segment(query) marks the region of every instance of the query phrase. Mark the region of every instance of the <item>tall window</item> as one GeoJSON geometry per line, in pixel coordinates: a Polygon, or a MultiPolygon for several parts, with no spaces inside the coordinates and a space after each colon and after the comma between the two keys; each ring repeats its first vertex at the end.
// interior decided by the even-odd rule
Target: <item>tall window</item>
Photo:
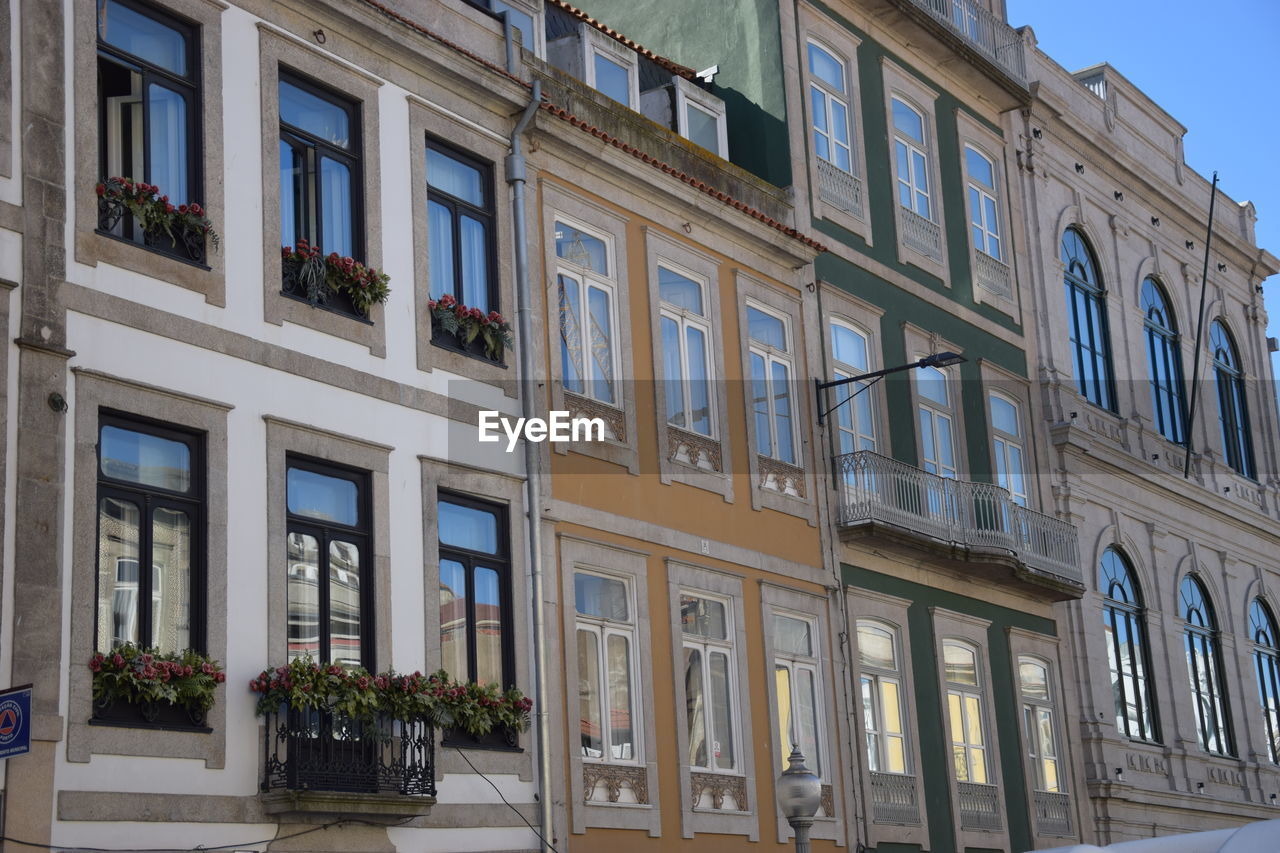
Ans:
{"type": "Polygon", "coordinates": [[[958,782],[989,784],[981,678],[976,647],[957,640],[945,640],[943,644],[944,662],[953,771],[958,782]]]}
{"type": "MultiPolygon", "coordinates": [[[[133,0],[103,0],[97,3],[97,38],[100,153],[99,169],[103,178],[119,176],[156,185],[174,206],[202,200],[200,160],[200,102],[198,82],[197,27],[133,0]]],[[[120,236],[141,239],[141,234],[135,223],[117,225],[120,236]]]]}
{"type": "Polygon", "coordinates": [[[1189,574],[1184,579],[1180,588],[1180,599],[1182,616],[1185,622],[1185,643],[1189,678],[1195,704],[1199,745],[1206,751],[1223,755],[1231,755],[1234,749],[1221,673],[1217,626],[1212,607],[1200,582],[1189,574]]]}
{"type": "Polygon", "coordinates": [[[860,673],[860,688],[864,722],[864,736],[869,769],[874,772],[903,774],[909,772],[910,765],[904,728],[905,704],[898,655],[897,631],[886,624],[869,620],[858,620],[857,627],[860,673]]]}
{"type": "Polygon", "coordinates": [[[735,676],[732,615],[728,601],[681,592],[680,601],[683,638],[682,649],[684,669],[689,766],[697,769],[728,772],[738,770],[736,698],[739,694],[735,676]]]}
{"type": "Polygon", "coordinates": [[[846,86],[846,71],[844,62],[833,53],[811,40],[808,44],[808,64],[810,79],[810,106],[813,129],[813,142],[816,155],[846,172],[853,173],[849,103],[846,86]]]}
{"type": "Polygon", "coordinates": [[[622,579],[578,570],[574,575],[579,688],[581,754],[583,758],[614,762],[636,762],[640,756],[636,702],[635,657],[635,621],[632,605],[630,585],[622,579]]]}
{"type": "Polygon", "coordinates": [[[930,186],[928,171],[928,147],[925,122],[922,113],[895,96],[891,101],[893,128],[897,193],[900,206],[926,219],[933,219],[930,186]]]}
{"type": "Polygon", "coordinates": [[[1099,573],[1099,590],[1104,595],[1103,618],[1116,715],[1117,731],[1131,738],[1152,741],[1158,740],[1157,722],[1148,675],[1147,640],[1145,617],[1140,590],[1124,557],[1115,548],[1108,548],[1101,559],[1099,573]]]}
{"type": "Polygon", "coordinates": [[[1157,429],[1167,439],[1178,444],[1185,443],[1183,388],[1179,342],[1174,315],[1170,309],[1162,287],[1152,278],[1148,277],[1143,282],[1141,299],[1147,348],[1148,366],[1157,429]]]}
{"type": "MultiPolygon", "coordinates": [[[[836,410],[838,453],[845,453],[876,449],[876,432],[871,393],[863,390],[836,410]]],[[[871,372],[868,336],[853,325],[838,319],[832,319],[829,324],[831,340],[834,379],[845,379],[871,372]]],[[[841,389],[846,397],[865,385],[853,382],[854,386],[841,389]]]]}
{"type": "Polygon", "coordinates": [[[561,351],[564,389],[610,404],[617,405],[616,375],[617,349],[615,345],[615,288],[609,242],[557,219],[555,226],[556,251],[561,267],[558,274],[561,351]]]}
{"type": "Polygon", "coordinates": [[[1280,763],[1280,642],[1275,620],[1269,607],[1260,599],[1255,599],[1250,608],[1250,627],[1254,645],[1253,656],[1258,685],[1260,709],[1264,724],[1269,758],[1274,763],[1280,763]]]}
{"type": "Polygon", "coordinates": [[[795,433],[791,393],[792,357],[790,353],[787,322],[782,318],[748,305],[746,311],[748,321],[749,357],[753,410],[758,453],[792,464],[796,463],[795,433]]]}
{"type": "Polygon", "coordinates": [[[105,414],[99,424],[98,444],[96,614],[96,649],[101,652],[126,642],[170,652],[204,648],[204,466],[202,438],[194,433],[105,414]]]}
{"type": "Polygon", "coordinates": [[[493,251],[493,208],[492,167],[430,140],[426,150],[426,169],[428,188],[428,241],[430,293],[435,300],[447,294],[467,306],[485,312],[499,310],[493,251]]]}
{"type": "Polygon", "coordinates": [[[1060,771],[1055,720],[1055,705],[1050,682],[1048,664],[1035,658],[1021,657],[1019,661],[1019,671],[1025,744],[1028,758],[1033,767],[1034,790],[1057,793],[1063,792],[1064,786],[1060,771]]]}
{"type": "Polygon", "coordinates": [[[304,78],[282,71],[279,80],[280,139],[279,145],[281,192],[280,196],[282,244],[294,246],[301,239],[319,246],[324,254],[334,253],[362,260],[363,246],[360,158],[360,113],[358,105],[304,78]]]}
{"type": "Polygon", "coordinates": [[[711,376],[710,325],[706,318],[705,296],[702,284],[687,276],[661,265],[658,270],[660,307],[660,320],[667,422],[672,425],[709,436],[713,431],[713,415],[711,407],[709,381],[711,376]]]}
{"type": "Polygon", "coordinates": [[[291,456],[287,465],[288,641],[289,660],[310,655],[314,660],[374,668],[371,625],[372,599],[370,532],[371,528],[368,474],[291,456]]]}
{"type": "Polygon", "coordinates": [[[441,667],[456,679],[506,687],[515,684],[509,576],[510,558],[506,508],[461,496],[441,493],[438,506],[440,633],[441,667]]]}
{"type": "Polygon", "coordinates": [[[1231,334],[1221,320],[1216,320],[1212,323],[1210,336],[1216,385],[1218,394],[1220,427],[1227,464],[1237,472],[1252,479],[1256,477],[1243,375],[1237,349],[1231,334]]]}
{"type": "Polygon", "coordinates": [[[789,756],[793,744],[798,745],[809,768],[820,777],[826,778],[820,740],[822,723],[819,711],[820,695],[813,623],[806,619],[775,613],[773,619],[774,671],[778,710],[776,735],[783,761],[789,756]]]}
{"type": "Polygon", "coordinates": [[[918,399],[918,411],[923,468],[928,472],[949,478],[956,478],[957,472],[955,442],[953,432],[953,409],[947,371],[933,367],[923,367],[916,372],[918,399]]]}
{"type": "Polygon", "coordinates": [[[976,249],[997,260],[1004,260],[998,209],[996,175],[992,160],[972,147],[965,146],[965,153],[971,226],[971,236],[976,249]]]}
{"type": "Polygon", "coordinates": [[[1064,281],[1071,325],[1069,330],[1078,390],[1090,402],[1102,408],[1115,411],[1114,388],[1105,303],[1105,292],[1093,254],[1081,233],[1076,228],[1068,228],[1063,235],[1061,246],[1061,259],[1065,267],[1064,281]]]}
{"type": "Polygon", "coordinates": [[[1024,451],[1019,408],[1015,402],[1002,394],[990,391],[988,398],[992,431],[993,453],[996,484],[1007,490],[1017,505],[1027,507],[1027,494],[1024,461],[1024,451]]]}

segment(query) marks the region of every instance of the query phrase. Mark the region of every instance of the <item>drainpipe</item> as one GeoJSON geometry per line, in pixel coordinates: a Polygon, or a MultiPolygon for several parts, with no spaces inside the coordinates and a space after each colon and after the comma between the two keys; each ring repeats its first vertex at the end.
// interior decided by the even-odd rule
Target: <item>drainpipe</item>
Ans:
{"type": "MultiPolygon", "coordinates": [[[[552,809],[549,791],[551,774],[549,700],[545,639],[541,522],[542,513],[542,480],[538,445],[525,439],[524,443],[526,476],[529,560],[529,572],[531,580],[534,669],[534,694],[536,726],[539,806],[543,851],[551,850],[552,809]]],[[[505,159],[506,180],[512,191],[520,394],[522,415],[527,419],[538,415],[533,342],[532,297],[529,275],[525,205],[526,164],[520,140],[541,102],[541,82],[534,80],[531,97],[511,135],[510,142],[511,153],[505,159]]]]}

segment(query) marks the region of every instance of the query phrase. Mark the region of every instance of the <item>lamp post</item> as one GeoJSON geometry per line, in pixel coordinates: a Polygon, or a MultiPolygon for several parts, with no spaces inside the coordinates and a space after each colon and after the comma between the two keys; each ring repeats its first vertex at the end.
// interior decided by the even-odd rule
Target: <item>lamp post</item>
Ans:
{"type": "Polygon", "coordinates": [[[793,744],[793,749],[789,757],[789,766],[780,776],[776,784],[777,800],[780,809],[795,833],[796,853],[809,853],[809,832],[821,800],[821,783],[819,778],[804,765],[804,757],[797,745],[793,744]]]}
{"type": "Polygon", "coordinates": [[[931,367],[940,368],[960,363],[968,360],[955,352],[943,352],[925,356],[917,361],[860,375],[825,382],[815,379],[814,383],[819,407],[818,422],[821,426],[826,416],[833,410],[839,407],[870,386],[868,385],[861,386],[847,398],[839,403],[823,409],[822,404],[824,399],[823,392],[831,388],[869,380],[877,380],[889,374],[919,368],[931,367]]]}

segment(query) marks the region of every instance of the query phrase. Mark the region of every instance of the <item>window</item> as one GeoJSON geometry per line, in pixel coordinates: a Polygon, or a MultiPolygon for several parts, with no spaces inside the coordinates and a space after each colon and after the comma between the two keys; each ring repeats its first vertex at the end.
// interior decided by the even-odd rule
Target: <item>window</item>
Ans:
{"type": "Polygon", "coordinates": [[[506,511],[504,507],[464,497],[441,493],[438,505],[440,632],[441,667],[456,679],[508,687],[514,685],[513,644],[509,581],[510,563],[506,511]]]}
{"type": "Polygon", "coordinates": [[[428,244],[430,293],[434,300],[448,294],[468,307],[487,313],[498,309],[497,281],[494,272],[492,167],[430,140],[426,150],[426,169],[428,189],[428,244]]]}
{"type": "MultiPolygon", "coordinates": [[[[197,53],[197,28],[133,0],[103,0],[98,3],[97,30],[100,157],[99,170],[102,178],[117,176],[154,184],[175,206],[201,200],[200,137],[199,59],[197,53]]],[[[140,224],[121,220],[110,230],[118,236],[142,240],[140,224]]]]}
{"type": "Polygon", "coordinates": [[[1155,421],[1160,434],[1171,441],[1180,444],[1185,443],[1183,390],[1179,342],[1175,320],[1162,288],[1152,277],[1144,279],[1141,295],[1141,307],[1144,314],[1144,325],[1155,421]]]}
{"type": "Polygon", "coordinates": [[[796,464],[796,454],[791,395],[792,360],[789,351],[788,323],[782,318],[749,305],[746,309],[749,341],[749,356],[753,412],[758,453],[792,464],[796,464]]]}
{"type": "Polygon", "coordinates": [[[591,27],[583,28],[587,84],[613,100],[633,110],[638,107],[638,77],[636,54],[618,44],[615,40],[591,27]]]}
{"type": "Polygon", "coordinates": [[[316,661],[374,668],[371,622],[372,604],[369,485],[367,474],[290,456],[287,466],[288,656],[290,660],[310,655],[316,661]]]}
{"type": "Polygon", "coordinates": [[[1187,575],[1180,586],[1181,614],[1185,622],[1185,640],[1188,671],[1196,712],[1198,740],[1201,748],[1209,752],[1222,755],[1232,755],[1234,750],[1221,674],[1221,663],[1218,646],[1218,630],[1212,607],[1202,585],[1195,577],[1187,575]]]}
{"type": "Polygon", "coordinates": [[[992,431],[995,483],[1008,491],[1016,504],[1027,507],[1027,492],[1025,476],[1024,457],[1019,408],[1015,402],[1002,394],[990,391],[988,398],[992,431]]]}
{"type": "Polygon", "coordinates": [[[692,142],[722,157],[727,157],[727,134],[725,122],[725,109],[723,101],[687,80],[677,76],[672,78],[675,88],[678,132],[692,142]]]}
{"type": "Polygon", "coordinates": [[[773,619],[774,674],[778,708],[776,733],[784,767],[793,744],[799,746],[808,768],[821,778],[826,778],[819,733],[823,730],[819,710],[820,695],[813,623],[807,619],[775,613],[773,619]]]}
{"type": "Polygon", "coordinates": [[[204,648],[204,450],[202,438],[192,432],[104,414],[99,422],[97,492],[96,650],[104,652],[119,644],[131,643],[168,653],[204,648]]]}
{"type": "Polygon", "coordinates": [[[688,766],[707,771],[733,772],[739,769],[736,726],[737,710],[735,699],[738,695],[733,645],[732,611],[727,601],[689,593],[680,593],[680,602],[688,743],[688,766]]]}
{"type": "Polygon", "coordinates": [[[1238,473],[1252,479],[1256,478],[1243,375],[1237,350],[1232,336],[1220,318],[1212,324],[1210,337],[1216,386],[1218,393],[1220,426],[1227,464],[1238,473]]]}
{"type": "MultiPolygon", "coordinates": [[[[836,410],[837,452],[842,454],[876,449],[876,429],[872,398],[866,390],[868,383],[853,383],[854,387],[840,389],[845,396],[858,392],[836,410]]],[[[839,319],[832,319],[829,324],[831,340],[834,379],[845,379],[871,372],[869,336],[851,324],[839,319]]]]}
{"type": "Polygon", "coordinates": [[[895,175],[899,205],[927,220],[933,219],[928,168],[928,159],[925,122],[923,114],[897,97],[892,97],[891,105],[894,134],[895,175]]]}
{"type": "Polygon", "coordinates": [[[1019,676],[1022,700],[1025,748],[1033,770],[1031,777],[1035,791],[1059,793],[1064,792],[1064,780],[1061,775],[1056,732],[1054,699],[1049,677],[1050,670],[1048,664],[1036,658],[1019,657],[1019,676]]]}
{"type": "Polygon", "coordinates": [[[944,662],[953,771],[957,782],[989,784],[987,752],[985,741],[985,726],[982,707],[981,677],[976,648],[956,640],[945,640],[943,644],[944,662]]]}
{"type": "Polygon", "coordinates": [[[910,762],[904,730],[905,702],[898,659],[897,631],[886,624],[860,619],[857,623],[857,638],[859,651],[861,696],[863,711],[865,743],[869,768],[872,772],[904,774],[909,772],[910,762]]]}
{"type": "Polygon", "coordinates": [[[555,223],[555,247],[562,268],[558,271],[560,331],[564,389],[614,406],[619,403],[616,385],[618,351],[616,346],[615,289],[610,241],[595,236],[580,228],[557,219],[555,223]]]}
{"type": "Polygon", "coordinates": [[[581,755],[584,759],[631,763],[642,760],[638,741],[638,715],[636,705],[635,624],[630,585],[622,579],[578,570],[574,576],[579,687],[581,755]]]}
{"type": "Polygon", "coordinates": [[[918,399],[918,410],[923,468],[927,472],[948,478],[955,478],[957,474],[955,442],[953,431],[953,407],[950,391],[948,374],[945,370],[933,367],[919,368],[916,376],[918,399]]]}
{"type": "Polygon", "coordinates": [[[1068,228],[1063,234],[1060,257],[1065,268],[1064,280],[1071,325],[1069,332],[1078,391],[1091,403],[1107,410],[1115,411],[1115,400],[1105,302],[1105,293],[1093,254],[1082,234],[1076,228],[1068,228]]]}
{"type": "Polygon", "coordinates": [[[847,78],[845,64],[836,54],[810,40],[807,47],[810,84],[810,104],[814,151],[819,158],[848,173],[854,172],[851,142],[851,122],[846,83],[847,78]]]}
{"type": "Polygon", "coordinates": [[[1151,687],[1148,676],[1147,639],[1144,610],[1140,590],[1124,557],[1115,548],[1108,548],[1101,559],[1099,574],[1099,590],[1104,595],[1103,618],[1116,715],[1116,731],[1131,738],[1156,742],[1159,737],[1151,687]]]}
{"type": "Polygon", "coordinates": [[[658,269],[660,309],[660,321],[667,422],[671,425],[708,436],[712,435],[714,427],[709,385],[712,369],[710,344],[710,326],[706,318],[703,285],[689,277],[664,266],[658,269]]]}
{"type": "Polygon", "coordinates": [[[1258,685],[1260,707],[1265,729],[1268,755],[1272,763],[1280,763],[1280,642],[1275,620],[1269,607],[1260,599],[1255,599],[1250,609],[1250,627],[1254,646],[1253,657],[1258,685]]]}
{"type": "Polygon", "coordinates": [[[996,260],[1004,261],[998,211],[996,175],[992,160],[972,147],[965,146],[965,158],[968,181],[968,198],[970,211],[971,235],[975,249],[996,260]]]}

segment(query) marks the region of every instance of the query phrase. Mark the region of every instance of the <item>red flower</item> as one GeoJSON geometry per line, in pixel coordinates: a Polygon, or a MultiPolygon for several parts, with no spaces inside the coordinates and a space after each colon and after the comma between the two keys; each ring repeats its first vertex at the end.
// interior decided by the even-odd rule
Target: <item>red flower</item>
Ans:
{"type": "Polygon", "coordinates": [[[216,683],[221,683],[225,682],[226,677],[224,673],[220,672],[216,672],[213,677],[216,683]]]}
{"type": "Polygon", "coordinates": [[[125,663],[123,656],[118,653],[113,656],[113,664],[117,667],[123,667],[125,663]]]}
{"type": "Polygon", "coordinates": [[[94,673],[101,671],[102,667],[102,659],[96,655],[95,658],[90,661],[89,667],[94,673]]]}
{"type": "Polygon", "coordinates": [[[172,204],[165,203],[165,213],[172,214],[175,210],[172,204]]]}
{"type": "Polygon", "coordinates": [[[184,204],[180,204],[178,208],[178,213],[184,214],[188,213],[189,209],[188,205],[184,204]]]}
{"type": "Polygon", "coordinates": [[[439,303],[443,307],[448,307],[456,303],[456,299],[450,294],[445,294],[440,298],[439,303]]]}
{"type": "Polygon", "coordinates": [[[100,183],[96,185],[95,190],[96,194],[101,197],[106,194],[106,188],[104,184],[100,183]]]}

